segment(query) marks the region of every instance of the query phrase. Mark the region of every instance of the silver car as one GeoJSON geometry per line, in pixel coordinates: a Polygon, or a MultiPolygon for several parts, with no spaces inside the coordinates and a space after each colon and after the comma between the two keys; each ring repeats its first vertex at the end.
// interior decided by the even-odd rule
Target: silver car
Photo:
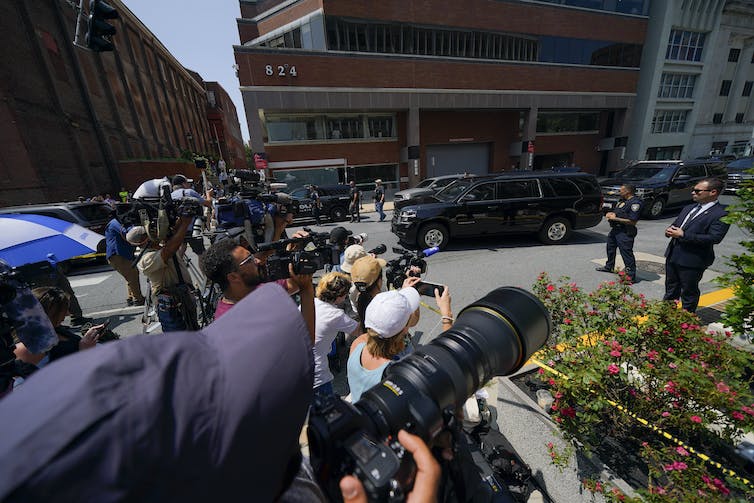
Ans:
{"type": "Polygon", "coordinates": [[[454,181],[464,176],[463,174],[454,174],[427,178],[421,181],[416,187],[396,192],[393,198],[395,206],[400,207],[413,202],[423,196],[432,195],[445,187],[454,181]]]}
{"type": "Polygon", "coordinates": [[[754,157],[749,157],[747,158],[743,158],[730,162],[726,165],[727,175],[726,192],[736,193],[744,182],[754,180],[754,172],[751,171],[754,169],[754,157]]]}

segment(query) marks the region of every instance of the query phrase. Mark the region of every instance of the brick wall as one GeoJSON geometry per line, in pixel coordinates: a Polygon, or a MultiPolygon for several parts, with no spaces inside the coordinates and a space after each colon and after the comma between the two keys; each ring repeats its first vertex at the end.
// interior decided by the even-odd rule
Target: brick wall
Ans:
{"type": "Polygon", "coordinates": [[[135,160],[133,161],[123,161],[119,163],[119,174],[125,188],[132,192],[134,191],[145,181],[166,176],[171,177],[176,174],[182,174],[189,178],[196,180],[201,180],[201,171],[193,163],[184,161],[135,160]]]}

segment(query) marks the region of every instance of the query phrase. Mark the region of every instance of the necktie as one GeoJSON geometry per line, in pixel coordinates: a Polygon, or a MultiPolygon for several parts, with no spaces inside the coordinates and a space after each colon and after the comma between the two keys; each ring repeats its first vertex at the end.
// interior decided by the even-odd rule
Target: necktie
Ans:
{"type": "Polygon", "coordinates": [[[686,227],[700,211],[702,206],[698,203],[697,205],[688,215],[683,223],[681,227],[683,229],[687,228],[686,227]]]}

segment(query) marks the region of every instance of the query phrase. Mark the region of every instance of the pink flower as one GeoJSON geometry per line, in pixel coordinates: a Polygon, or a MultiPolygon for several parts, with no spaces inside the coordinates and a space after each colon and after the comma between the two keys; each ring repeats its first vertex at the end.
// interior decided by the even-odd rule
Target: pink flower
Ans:
{"type": "Polygon", "coordinates": [[[552,442],[548,442],[547,446],[549,450],[554,448],[554,444],[552,442]]]}
{"type": "Polygon", "coordinates": [[[540,368],[537,371],[537,372],[539,375],[543,375],[545,373],[544,369],[540,368]]]}
{"type": "Polygon", "coordinates": [[[572,324],[572,320],[569,318],[564,318],[563,323],[567,325],[568,325],[572,324]]]}
{"type": "Polygon", "coordinates": [[[618,374],[620,372],[620,368],[616,365],[614,364],[610,364],[607,368],[608,372],[612,375],[618,374]]]}
{"type": "Polygon", "coordinates": [[[713,481],[714,486],[721,491],[724,495],[728,495],[730,492],[720,479],[715,478],[713,481]]]}
{"type": "Polygon", "coordinates": [[[717,383],[716,387],[719,392],[724,393],[728,393],[730,392],[730,388],[723,382],[721,381],[717,383]]]}
{"type": "Polygon", "coordinates": [[[683,328],[684,330],[689,328],[689,324],[687,323],[682,323],[681,326],[682,330],[683,328]]]}
{"type": "Polygon", "coordinates": [[[745,417],[741,412],[735,411],[731,413],[732,417],[738,420],[744,420],[745,417]]]}
{"type": "Polygon", "coordinates": [[[698,416],[694,415],[690,417],[690,419],[691,421],[697,423],[702,423],[702,418],[698,416]]]}
{"type": "Polygon", "coordinates": [[[665,471],[682,471],[688,468],[689,467],[685,464],[687,463],[679,462],[675,462],[671,464],[669,464],[664,466],[665,471]]]}
{"type": "Polygon", "coordinates": [[[662,412],[661,416],[664,417],[669,417],[670,415],[670,413],[666,411],[662,412]]]}
{"type": "Polygon", "coordinates": [[[677,367],[677,365],[673,363],[670,363],[668,364],[669,368],[674,369],[678,368],[677,367]]]}
{"type": "Polygon", "coordinates": [[[744,413],[745,412],[750,415],[754,416],[754,408],[745,406],[742,406],[741,409],[744,413]]]}
{"type": "Polygon", "coordinates": [[[622,354],[620,351],[616,350],[612,350],[610,353],[611,356],[618,358],[622,356],[622,354]]]}
{"type": "Polygon", "coordinates": [[[555,290],[555,286],[551,284],[548,284],[546,288],[547,291],[552,292],[555,290]]]}
{"type": "Polygon", "coordinates": [[[674,348],[670,347],[668,347],[667,350],[670,353],[674,353],[674,348]]]}
{"type": "Polygon", "coordinates": [[[618,330],[621,333],[626,333],[626,329],[623,327],[618,327],[617,331],[618,330]]]}
{"type": "Polygon", "coordinates": [[[689,452],[687,450],[680,446],[679,445],[676,449],[676,452],[681,455],[684,456],[689,456],[689,452]]]}
{"type": "Polygon", "coordinates": [[[662,487],[661,486],[657,486],[655,487],[651,487],[650,489],[650,493],[662,495],[666,494],[666,490],[662,487]]]}
{"type": "Polygon", "coordinates": [[[647,358],[651,361],[655,361],[659,353],[656,351],[652,350],[647,353],[647,358]]]}

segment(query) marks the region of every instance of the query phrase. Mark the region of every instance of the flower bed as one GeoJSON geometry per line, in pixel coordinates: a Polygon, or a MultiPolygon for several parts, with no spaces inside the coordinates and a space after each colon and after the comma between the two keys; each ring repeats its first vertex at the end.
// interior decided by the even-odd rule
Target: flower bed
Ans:
{"type": "MultiPolygon", "coordinates": [[[[754,397],[745,370],[753,365],[752,355],[729,345],[730,333],[708,333],[701,328],[697,317],[667,302],[649,300],[631,290],[629,281],[622,275],[619,281],[605,283],[593,292],[585,292],[565,277],[554,283],[546,274],[541,274],[533,289],[550,311],[553,322],[553,335],[538,357],[545,363],[540,376],[555,397],[551,416],[566,437],[595,452],[610,465],[609,457],[634,460],[629,464],[641,473],[620,473],[634,485],[646,501],[709,501],[751,498],[754,493],[753,474],[746,473],[732,446],[746,432],[754,430],[754,397]],[[704,454],[721,464],[722,470],[703,458],[704,454]]],[[[588,488],[604,494],[607,499],[628,500],[622,493],[595,481],[584,481],[588,488]]],[[[551,458],[558,460],[561,454],[552,451],[551,458]]]]}

